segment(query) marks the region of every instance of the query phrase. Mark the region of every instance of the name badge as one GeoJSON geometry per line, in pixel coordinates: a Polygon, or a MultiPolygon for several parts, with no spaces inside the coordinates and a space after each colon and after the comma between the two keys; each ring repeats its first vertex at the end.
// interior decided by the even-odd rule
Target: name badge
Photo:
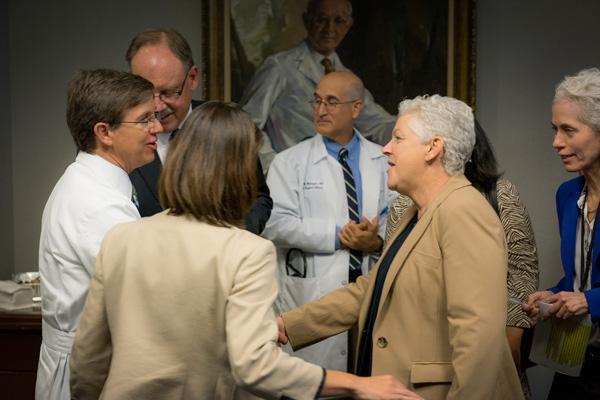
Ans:
{"type": "Polygon", "coordinates": [[[303,189],[306,191],[311,190],[323,190],[324,186],[324,182],[322,181],[305,181],[303,185],[303,189]]]}

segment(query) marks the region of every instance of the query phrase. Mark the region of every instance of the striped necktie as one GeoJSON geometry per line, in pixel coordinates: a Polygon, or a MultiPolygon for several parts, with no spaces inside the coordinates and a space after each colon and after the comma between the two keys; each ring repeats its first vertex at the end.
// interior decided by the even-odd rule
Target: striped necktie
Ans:
{"type": "MultiPolygon", "coordinates": [[[[338,154],[338,160],[342,167],[344,177],[346,192],[346,196],[348,208],[349,218],[356,223],[360,223],[360,218],[358,204],[358,198],[354,178],[346,160],[348,156],[348,149],[342,148],[338,154]]],[[[350,252],[349,266],[350,272],[350,281],[353,282],[361,275],[362,251],[351,249],[350,252]]]]}

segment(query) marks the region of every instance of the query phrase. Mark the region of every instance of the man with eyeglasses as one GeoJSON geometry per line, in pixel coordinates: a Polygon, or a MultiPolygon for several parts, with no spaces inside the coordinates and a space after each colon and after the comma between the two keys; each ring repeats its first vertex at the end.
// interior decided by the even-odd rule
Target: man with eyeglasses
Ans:
{"type": "Polygon", "coordinates": [[[153,160],[156,147],[157,132],[162,131],[161,123],[156,119],[152,83],[130,73],[102,69],[80,72],[70,84],[67,103],[67,122],[78,151],[75,161],[66,170],[55,186],[44,208],[39,249],[39,268],[41,276],[42,308],[42,339],[36,385],[36,399],[70,399],[69,386],[69,363],[71,348],[95,267],[95,259],[106,232],[116,224],[140,219],[140,215],[132,201],[132,186],[128,176],[133,170],[153,160]]]}
{"type": "MultiPolygon", "coordinates": [[[[348,71],[335,51],[353,24],[351,1],[347,0],[310,0],[303,16],[303,22],[307,32],[307,38],[296,47],[270,56],[260,65],[251,81],[245,89],[241,102],[245,110],[251,114],[257,126],[266,132],[275,151],[279,152],[313,135],[312,110],[308,102],[311,98],[317,83],[326,74],[332,71],[348,71]]],[[[380,144],[385,144],[396,119],[375,103],[372,95],[365,90],[361,114],[354,123],[366,138],[380,144]]]]}
{"type": "MultiPolygon", "coordinates": [[[[166,159],[170,140],[176,137],[177,132],[193,108],[203,103],[192,99],[192,95],[199,82],[199,70],[194,62],[190,46],[182,35],[172,28],[151,28],[138,33],[132,40],[126,53],[126,58],[132,73],[142,76],[154,84],[154,96],[156,107],[163,130],[158,136],[157,145],[157,155],[152,163],[133,171],[130,177],[136,192],[139,210],[142,217],[154,215],[162,210],[158,194],[158,182],[163,163],[166,159]]],[[[259,196],[246,218],[246,229],[260,235],[270,215],[272,203],[259,159],[256,168],[259,196]]]]}
{"type": "MultiPolygon", "coordinates": [[[[316,299],[355,280],[373,265],[382,247],[388,204],[394,197],[387,187],[387,162],[380,146],[365,139],[354,126],[363,106],[364,87],[360,79],[350,72],[332,72],[321,79],[313,95],[312,105],[315,136],[277,154],[270,167],[267,180],[274,202],[273,212],[262,235],[275,243],[278,254],[280,292],[275,305],[277,312],[281,313],[316,299]]],[[[343,333],[317,344],[298,351],[294,355],[327,368],[346,371],[348,356],[347,334],[343,333]]]]}

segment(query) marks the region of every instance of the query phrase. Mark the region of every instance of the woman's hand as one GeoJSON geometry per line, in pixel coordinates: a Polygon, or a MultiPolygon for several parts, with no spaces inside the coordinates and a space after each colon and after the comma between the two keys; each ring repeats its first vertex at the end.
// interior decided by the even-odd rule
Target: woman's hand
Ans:
{"type": "Polygon", "coordinates": [[[541,302],[553,295],[553,292],[549,291],[540,291],[532,293],[528,297],[528,303],[522,306],[523,310],[533,319],[537,318],[539,311],[539,302],[541,302]]]}
{"type": "Polygon", "coordinates": [[[566,319],[573,316],[589,313],[587,300],[583,292],[562,291],[548,297],[543,301],[546,303],[551,304],[551,306],[546,313],[545,318],[546,318],[554,314],[557,318],[566,319]]]}
{"type": "Polygon", "coordinates": [[[328,397],[337,397],[341,396],[356,399],[382,400],[384,399],[413,400],[424,400],[423,398],[408,389],[399,381],[391,375],[386,375],[367,377],[360,377],[339,371],[327,370],[325,382],[323,389],[319,396],[328,397]]]}
{"type": "Polygon", "coordinates": [[[353,398],[358,399],[368,399],[372,400],[387,399],[416,400],[424,400],[422,397],[411,391],[398,381],[392,375],[380,375],[382,376],[364,377],[356,377],[359,382],[356,388],[353,398]]]}

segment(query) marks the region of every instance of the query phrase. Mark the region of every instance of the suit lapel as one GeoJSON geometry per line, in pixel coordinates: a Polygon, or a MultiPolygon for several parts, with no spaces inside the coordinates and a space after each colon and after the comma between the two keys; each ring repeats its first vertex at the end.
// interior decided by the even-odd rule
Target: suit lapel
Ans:
{"type": "MultiPolygon", "coordinates": [[[[377,275],[379,267],[390,246],[407,226],[412,218],[417,212],[416,206],[412,205],[406,211],[400,223],[393,236],[389,238],[385,248],[383,249],[382,254],[378,261],[369,274],[371,281],[367,290],[365,297],[368,301],[363,302],[363,306],[361,307],[358,322],[361,332],[365,323],[373,295],[377,275]]],[[[381,299],[378,310],[378,313],[381,309],[381,304],[383,303],[384,295],[389,291],[390,285],[388,284],[390,274],[394,265],[400,266],[406,258],[408,250],[402,251],[410,246],[411,250],[417,240],[411,241],[416,229],[419,224],[417,224],[396,255],[395,255],[387,275],[381,299]],[[399,261],[401,256],[403,261],[399,261]],[[408,243],[412,241],[412,244],[408,243]]],[[[361,341],[357,341],[357,347],[360,342],[361,341]]]]}
{"type": "MultiPolygon", "coordinates": [[[[378,310],[378,316],[384,304],[389,300],[387,298],[391,288],[395,281],[396,277],[404,265],[408,257],[414,248],[430,225],[436,210],[452,192],[462,187],[470,185],[469,181],[461,175],[461,176],[452,177],[438,195],[429,204],[425,212],[420,218],[410,234],[394,258],[386,277],[382,291],[381,299],[378,310]]],[[[397,229],[393,239],[397,237],[417,211],[415,206],[411,206],[404,217],[400,229],[397,229]]]]}
{"type": "Polygon", "coordinates": [[[323,75],[323,72],[320,71],[315,63],[306,43],[303,43],[302,47],[300,48],[296,59],[298,63],[298,71],[316,85],[323,75]]]}
{"type": "Polygon", "coordinates": [[[561,229],[561,238],[561,256],[565,273],[565,281],[566,287],[573,288],[575,269],[575,248],[577,244],[576,240],[577,236],[577,224],[579,216],[579,209],[577,202],[584,186],[585,181],[581,179],[581,184],[574,185],[571,189],[563,204],[563,219],[561,229]]]}
{"type": "Polygon", "coordinates": [[[158,203],[159,200],[158,189],[158,181],[161,173],[162,165],[158,154],[155,150],[155,156],[152,162],[141,167],[136,170],[139,174],[158,203]]]}

